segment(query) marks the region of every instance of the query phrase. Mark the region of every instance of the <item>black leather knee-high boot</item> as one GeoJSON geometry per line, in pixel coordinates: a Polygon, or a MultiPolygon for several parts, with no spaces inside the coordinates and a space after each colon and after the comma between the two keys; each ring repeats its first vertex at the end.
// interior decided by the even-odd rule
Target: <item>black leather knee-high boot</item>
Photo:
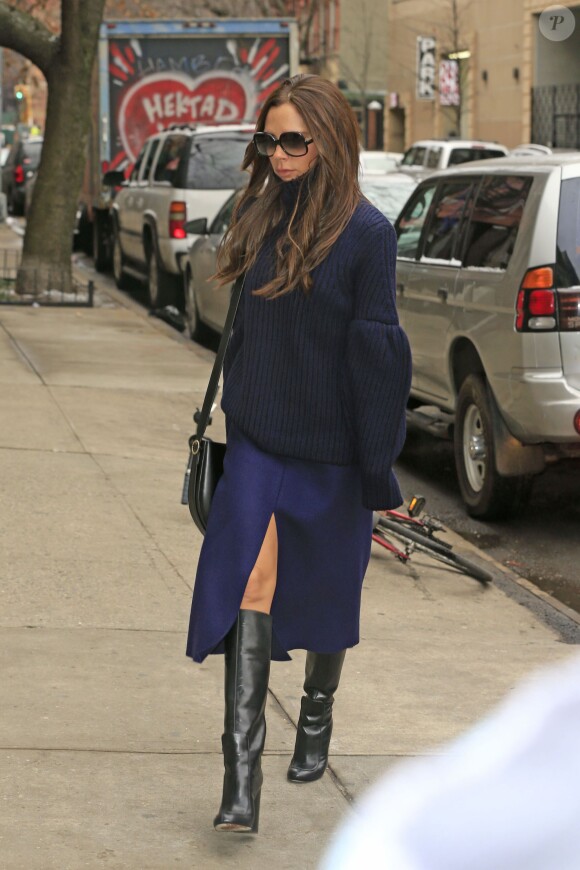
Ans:
{"type": "Polygon", "coordinates": [[[334,694],[338,686],[346,650],[333,654],[307,653],[304,688],[306,695],[302,698],[294,754],[288,770],[288,779],[293,782],[302,783],[315,781],[323,775],[328,763],[328,754],[332,728],[332,707],[334,700],[334,694]]]}
{"type": "Polygon", "coordinates": [[[241,610],[234,625],[225,639],[225,718],[222,742],[225,769],[222,802],[213,824],[217,831],[250,832],[258,832],[260,796],[262,781],[261,758],[266,735],[265,712],[270,666],[272,629],[271,615],[256,611],[241,610]]]}

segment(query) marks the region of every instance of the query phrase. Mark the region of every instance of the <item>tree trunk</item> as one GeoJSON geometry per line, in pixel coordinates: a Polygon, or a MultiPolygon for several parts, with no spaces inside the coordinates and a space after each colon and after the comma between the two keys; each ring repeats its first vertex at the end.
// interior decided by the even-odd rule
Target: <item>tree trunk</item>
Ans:
{"type": "Polygon", "coordinates": [[[86,148],[90,117],[91,76],[105,0],[62,0],[62,28],[59,48],[45,72],[48,86],[48,101],[42,157],[27,222],[22,261],[17,280],[17,293],[37,293],[54,288],[66,292],[72,287],[71,254],[75,215],[86,158],[86,148]]]}

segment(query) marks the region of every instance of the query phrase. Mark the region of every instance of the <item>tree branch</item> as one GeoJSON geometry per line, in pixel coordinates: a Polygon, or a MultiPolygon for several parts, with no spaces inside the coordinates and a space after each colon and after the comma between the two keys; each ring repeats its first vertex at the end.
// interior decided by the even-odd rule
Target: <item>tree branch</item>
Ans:
{"type": "Polygon", "coordinates": [[[51,64],[59,45],[58,39],[36,18],[0,0],[0,44],[17,52],[32,61],[47,76],[51,64]]]}

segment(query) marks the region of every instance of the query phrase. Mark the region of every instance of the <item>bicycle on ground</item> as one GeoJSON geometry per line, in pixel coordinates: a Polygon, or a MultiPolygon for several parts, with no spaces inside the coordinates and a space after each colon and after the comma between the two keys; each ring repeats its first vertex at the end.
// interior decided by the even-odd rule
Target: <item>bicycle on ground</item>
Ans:
{"type": "Polygon", "coordinates": [[[396,558],[403,563],[407,563],[415,551],[425,554],[436,560],[456,569],[486,586],[494,580],[491,571],[462,554],[456,553],[450,543],[437,537],[435,533],[445,533],[445,529],[435,518],[422,514],[426,501],[423,496],[412,496],[406,514],[395,510],[388,510],[384,514],[374,513],[374,524],[372,540],[389,551],[396,558]]]}

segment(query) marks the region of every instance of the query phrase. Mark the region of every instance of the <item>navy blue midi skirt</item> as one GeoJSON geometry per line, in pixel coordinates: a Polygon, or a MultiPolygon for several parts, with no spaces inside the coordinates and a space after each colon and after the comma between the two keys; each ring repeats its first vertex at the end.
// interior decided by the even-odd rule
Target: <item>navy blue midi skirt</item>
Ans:
{"type": "Polygon", "coordinates": [[[264,452],[232,425],[229,429],[223,475],[218,484],[213,500],[196,573],[186,654],[201,663],[209,653],[223,653],[223,639],[235,622],[250,573],[258,557],[271,517],[275,516],[278,539],[278,565],[276,589],[271,609],[273,632],[272,659],[287,660],[289,650],[299,648],[321,653],[333,653],[358,644],[362,583],[370,555],[373,513],[362,505],[360,472],[357,466],[344,466],[287,458],[264,452]]]}

